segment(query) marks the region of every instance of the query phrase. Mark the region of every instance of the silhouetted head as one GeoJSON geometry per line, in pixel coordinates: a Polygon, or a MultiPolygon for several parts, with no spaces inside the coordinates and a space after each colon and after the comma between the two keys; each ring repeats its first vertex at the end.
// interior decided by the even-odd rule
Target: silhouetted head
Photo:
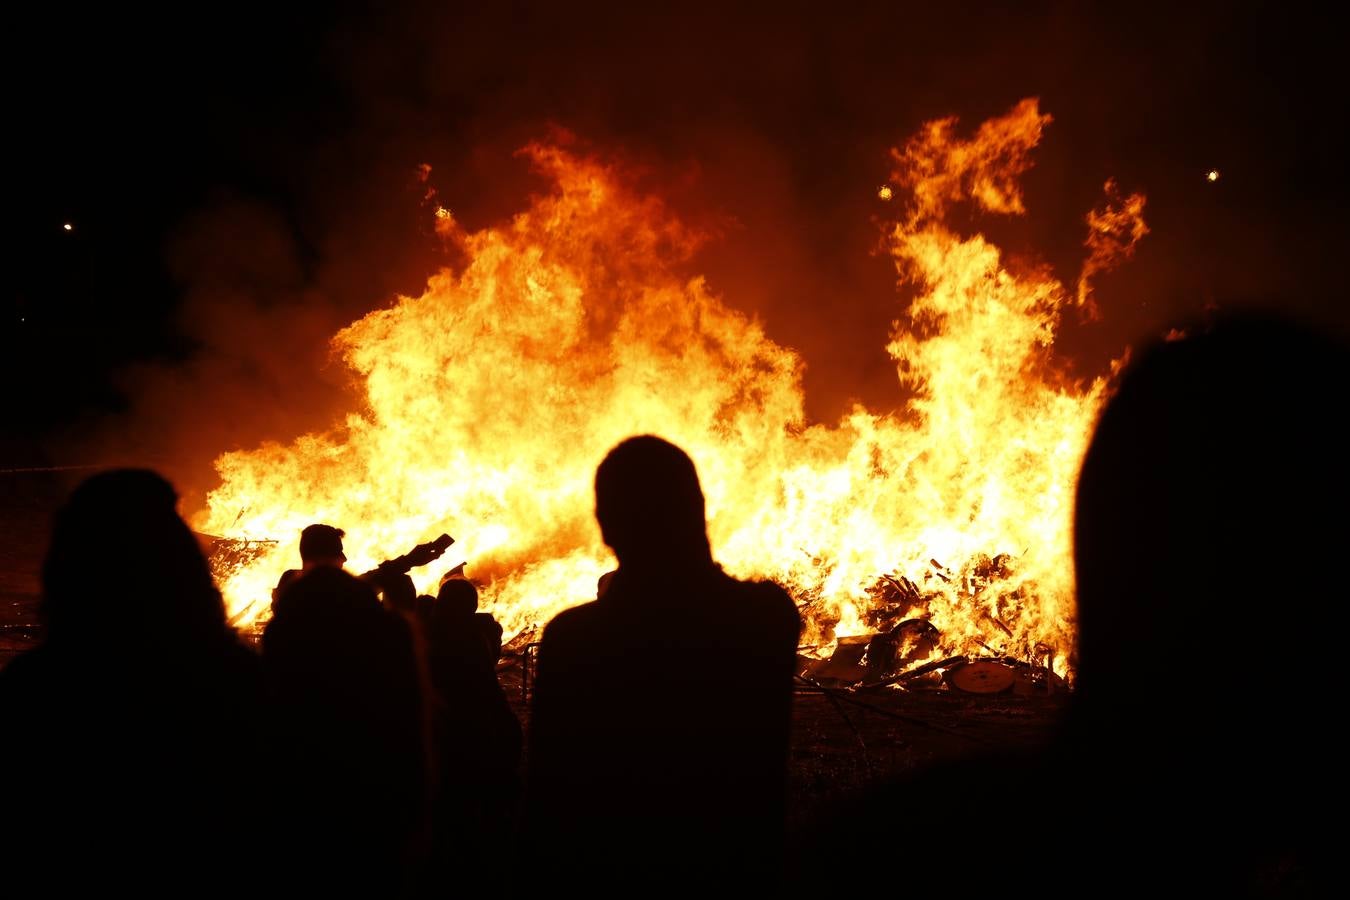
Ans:
{"type": "Polygon", "coordinates": [[[423,626],[428,625],[432,622],[437,600],[434,596],[425,594],[419,594],[416,598],[414,612],[417,619],[423,626]]]}
{"type": "Polygon", "coordinates": [[[605,543],[612,548],[622,567],[666,567],[706,563],[711,558],[706,533],[704,498],[693,462],[681,449],[657,437],[646,435],[627,439],[610,451],[597,470],[595,485],[597,517],[605,543]]]}
{"type": "Polygon", "coordinates": [[[79,484],[56,515],[50,545],[42,568],[43,592],[42,609],[52,640],[86,640],[108,645],[169,646],[186,649],[230,636],[222,601],[198,541],[176,511],[177,497],[173,487],[159,475],[147,470],[114,470],[96,475],[79,484]]]}
{"type": "Polygon", "coordinates": [[[1339,583],[1346,538],[1347,464],[1340,428],[1347,395],[1347,348],[1300,326],[1269,318],[1238,318],[1220,322],[1185,339],[1153,345],[1129,366],[1100,420],[1080,474],[1075,526],[1080,638],[1079,696],[1084,705],[1116,720],[1169,718],[1168,738],[1184,745],[1186,731],[1210,733],[1248,719],[1241,706],[1259,710],[1261,734],[1280,734],[1299,725],[1276,720],[1292,705],[1279,697],[1297,683],[1325,688],[1344,679],[1329,670],[1317,630],[1340,611],[1331,608],[1328,586],[1339,583]]]}
{"type": "Polygon", "coordinates": [[[308,526],[302,531],[300,539],[300,556],[306,568],[321,565],[341,566],[346,560],[342,542],[345,532],[341,529],[329,525],[316,523],[308,526]]]}
{"type": "Polygon", "coordinates": [[[470,617],[477,609],[479,599],[476,587],[468,580],[460,578],[452,578],[443,582],[438,593],[435,608],[435,614],[438,618],[447,617],[470,617]]]}
{"type": "Polygon", "coordinates": [[[417,599],[417,591],[413,580],[405,573],[385,576],[382,580],[383,598],[387,608],[404,614],[415,614],[417,599]]]}
{"type": "Polygon", "coordinates": [[[602,598],[608,590],[616,573],[616,570],[610,570],[601,574],[597,580],[597,589],[596,593],[597,599],[602,598]]]}

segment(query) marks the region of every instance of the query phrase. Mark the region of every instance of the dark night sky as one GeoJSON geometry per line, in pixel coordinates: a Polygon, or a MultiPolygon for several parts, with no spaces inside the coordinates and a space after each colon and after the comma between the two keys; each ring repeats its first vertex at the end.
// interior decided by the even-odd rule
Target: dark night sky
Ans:
{"type": "Polygon", "coordinates": [[[1067,327],[1064,348],[1088,372],[1131,341],[1205,305],[1279,304],[1346,326],[1340,266],[1346,248],[1343,41],[1313,7],[1201,5],[1181,11],[1114,4],[1104,13],[1065,3],[1002,9],[954,4],[784,4],[762,13],[684,3],[662,10],[521,4],[403,4],[393,12],[352,4],[286,11],[237,3],[185,14],[57,9],[8,28],[6,130],[12,160],[6,220],[10,258],[0,309],[0,337],[7,402],[0,463],[80,461],[107,452],[164,461],[190,481],[206,452],[321,426],[340,398],[341,373],[325,363],[324,339],[340,325],[420,284],[444,260],[411,173],[427,161],[439,194],[471,228],[500,220],[522,206],[533,181],[510,151],[556,122],[599,151],[636,162],[683,215],[732,223],[695,265],[732,304],[761,312],[773,337],[805,354],[812,414],[830,418],[853,396],[884,406],[895,377],[883,349],[888,322],[900,312],[889,263],[868,253],[876,240],[874,188],[887,174],[887,151],[926,119],[958,113],[969,126],[1032,95],[1055,117],[1027,181],[1029,218],[1000,237],[1075,277],[1085,214],[1108,176],[1148,195],[1151,233],[1128,268],[1101,281],[1102,322],[1067,327]],[[1202,177],[1213,166],[1225,174],[1215,186],[1202,177]]]}

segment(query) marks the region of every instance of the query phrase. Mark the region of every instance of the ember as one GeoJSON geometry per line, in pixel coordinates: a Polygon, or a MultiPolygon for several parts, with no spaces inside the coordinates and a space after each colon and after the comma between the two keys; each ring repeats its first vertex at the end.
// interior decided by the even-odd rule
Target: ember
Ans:
{"type": "Polygon", "coordinates": [[[804,641],[825,659],[848,637],[864,676],[880,679],[938,659],[964,655],[1018,659],[1070,675],[1074,630],[1069,521],[1077,470],[1108,381],[1077,384],[1064,377],[1050,353],[1064,308],[1089,305],[1092,278],[1128,256],[1144,233],[1142,195],[1123,196],[1108,181],[1106,203],[1088,216],[1090,254],[1075,291],[1040,269],[1014,272],[983,234],[959,235],[947,220],[956,207],[1004,216],[1024,213],[1019,181],[1050,118],[1027,100],[963,138],[954,118],[931,122],[893,154],[895,168],[877,196],[897,199],[886,240],[898,273],[916,295],[886,344],[909,402],[901,413],[856,408],[833,426],[805,421],[801,360],[686,270],[704,235],[674,217],[658,198],[636,194],[621,168],[556,146],[532,144],[525,152],[553,187],[505,225],[470,233],[438,208],[437,228],[464,252],[464,268],[434,275],[422,297],[405,297],[340,331],[333,346],[363,381],[364,405],[335,430],[218,459],[221,483],[195,521],[202,532],[281,543],[232,569],[222,585],[233,614],[248,621],[294,553],[296,535],[311,521],[343,523],[351,566],[368,568],[390,551],[447,531],[464,537],[449,565],[467,562],[484,587],[483,602],[512,635],[528,633],[560,609],[594,597],[596,577],[613,565],[591,518],[591,476],[604,451],[634,432],[660,433],[689,450],[705,484],[713,551],[731,574],[774,579],[792,591],[808,621],[804,641]]]}

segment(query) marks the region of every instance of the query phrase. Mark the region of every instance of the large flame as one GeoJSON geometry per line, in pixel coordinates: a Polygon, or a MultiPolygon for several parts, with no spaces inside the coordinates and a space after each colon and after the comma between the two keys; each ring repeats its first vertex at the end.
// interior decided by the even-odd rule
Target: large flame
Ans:
{"type": "Polygon", "coordinates": [[[856,407],[836,425],[808,424],[803,413],[802,359],[769,339],[758,322],[730,307],[686,267],[701,238],[652,197],[637,195],[616,168],[556,146],[532,145],[525,151],[553,188],[504,226],[467,234],[443,211],[437,228],[465,252],[462,269],[435,274],[422,297],[407,297],[344,328],[333,343],[364,384],[365,406],[330,431],[219,458],[220,484],[195,522],[202,531],[234,538],[279,539],[275,549],[224,575],[223,592],[237,621],[258,618],[280,571],[296,563],[300,528],[319,520],[346,528],[349,565],[358,571],[445,531],[460,539],[448,555],[422,572],[419,586],[433,590],[438,575],[463,559],[508,635],[537,627],[562,608],[593,598],[597,577],[614,564],[593,520],[592,478],[600,458],[622,438],[645,431],[666,437],[690,452],[704,482],[714,554],[732,575],[771,578],[787,586],[803,606],[810,644],[878,629],[914,613],[932,620],[949,652],[979,644],[1006,653],[1053,657],[1058,672],[1069,671],[1074,632],[1070,521],[1075,477],[1107,380],[1075,385],[1054,368],[1050,353],[1061,310],[1090,302],[1088,279],[1131,251],[1144,232],[1141,195],[1121,199],[1108,182],[1107,206],[1089,215],[1089,257],[1075,292],[1043,271],[1013,274],[983,235],[963,237],[944,223],[954,203],[1005,215],[1024,212],[1017,182],[1049,118],[1029,99],[962,140],[952,119],[931,123],[894,155],[899,217],[887,237],[899,274],[916,292],[905,319],[895,323],[888,348],[910,400],[899,416],[856,407]]]}

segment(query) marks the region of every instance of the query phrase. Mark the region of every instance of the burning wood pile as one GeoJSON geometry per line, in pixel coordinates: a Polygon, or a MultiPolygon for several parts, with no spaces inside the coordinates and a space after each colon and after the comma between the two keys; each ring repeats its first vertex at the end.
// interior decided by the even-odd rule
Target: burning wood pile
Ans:
{"type": "MultiPolygon", "coordinates": [[[[956,573],[933,558],[919,584],[897,571],[879,576],[866,590],[871,602],[861,617],[872,633],[838,636],[828,655],[811,655],[811,651],[830,647],[805,647],[799,658],[798,675],[814,684],[837,687],[871,688],[891,686],[909,690],[954,690],[973,694],[1050,693],[1067,688],[1067,682],[1053,671],[1054,649],[1019,639],[1005,618],[1015,620],[1024,605],[1034,602],[1034,588],[1024,582],[1014,586],[1013,558],[1008,554],[978,556],[956,573]],[[980,610],[976,619],[983,633],[945,632],[933,622],[934,613],[951,604],[952,588],[967,609],[980,610]]],[[[821,599],[812,597],[805,605],[804,615],[818,615],[811,607],[821,599]]]]}
{"type": "MultiPolygon", "coordinates": [[[[202,544],[213,577],[217,584],[225,584],[230,576],[237,571],[267,557],[277,549],[278,541],[274,539],[237,539],[198,534],[198,540],[202,544]]],[[[231,625],[237,625],[246,622],[260,625],[256,615],[260,598],[254,598],[240,610],[235,611],[231,618],[231,625]]]]}
{"type": "Polygon", "coordinates": [[[1017,262],[977,229],[983,220],[1026,214],[1020,182],[1051,118],[1029,97],[1004,114],[966,129],[951,117],[930,122],[892,151],[883,243],[906,294],[882,346],[896,367],[896,399],[879,410],[856,404],[832,421],[807,415],[804,356],[781,344],[692,268],[704,234],[621,166],[573,147],[533,143],[523,151],[545,185],[516,216],[472,232],[446,211],[435,226],[463,259],[430,278],[424,292],[374,311],[333,335],[333,345],[362,389],[360,406],[325,431],[218,457],[219,484],[193,522],[201,531],[241,539],[217,574],[233,622],[256,623],[292,549],[245,538],[293,535],[317,518],[353,526],[345,551],[353,571],[376,566],[389,546],[415,544],[445,530],[465,536],[454,552],[474,561],[484,604],[521,647],[561,609],[589,600],[612,559],[594,522],[594,465],[621,439],[643,433],[662,435],[687,449],[698,466],[716,558],[733,577],[775,580],[796,596],[805,625],[803,673],[839,685],[953,686],[987,693],[1073,677],[1074,586],[1070,561],[1072,499],[1082,455],[1114,369],[1082,379],[1053,352],[1063,316],[1091,313],[1093,281],[1130,256],[1145,233],[1144,198],[1107,181],[1101,203],[1085,215],[1087,255],[1076,284],[1060,281],[1049,266],[1017,262]],[[811,535],[817,553],[800,554],[802,535],[811,535]]]}
{"type": "MultiPolygon", "coordinates": [[[[956,571],[933,559],[917,582],[897,570],[880,575],[865,589],[869,601],[860,617],[867,633],[835,635],[828,642],[799,648],[797,676],[806,686],[826,690],[865,690],[889,687],[909,691],[950,691],[978,695],[1013,695],[1052,694],[1068,690],[1068,682],[1054,671],[1054,649],[1019,638],[1010,621],[1017,621],[1025,606],[1036,606],[1034,584],[1017,579],[1011,554],[979,555],[956,571]],[[981,629],[940,627],[938,620],[966,624],[974,619],[981,629]],[[952,614],[954,596],[962,609],[952,614]]],[[[214,576],[220,578],[277,550],[277,540],[238,540],[202,536],[214,576]]],[[[520,668],[523,693],[528,691],[535,649],[544,623],[535,623],[512,636],[503,647],[499,670],[520,668]]],[[[817,591],[801,596],[797,597],[802,616],[812,629],[825,634],[840,625],[837,602],[817,591]]],[[[833,563],[819,558],[811,559],[825,583],[833,563]]]]}

